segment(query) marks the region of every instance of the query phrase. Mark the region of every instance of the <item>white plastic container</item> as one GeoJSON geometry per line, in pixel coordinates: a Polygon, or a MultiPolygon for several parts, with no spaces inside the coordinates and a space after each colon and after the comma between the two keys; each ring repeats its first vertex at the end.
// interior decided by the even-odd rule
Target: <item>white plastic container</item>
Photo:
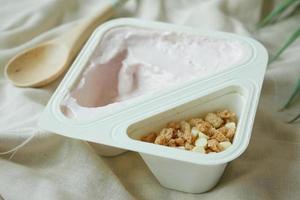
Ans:
{"type": "Polygon", "coordinates": [[[207,191],[214,187],[222,175],[227,163],[235,159],[243,153],[247,147],[250,139],[252,127],[268,58],[265,48],[253,39],[227,33],[200,30],[191,28],[156,22],[151,22],[132,19],[119,19],[108,22],[96,29],[67,74],[50,100],[38,124],[45,129],[66,136],[102,144],[99,148],[103,149],[103,155],[109,156],[121,153],[125,150],[130,150],[139,152],[149,168],[162,186],[169,188],[191,193],[199,193],[207,191]],[[90,56],[106,31],[119,26],[131,26],[149,29],[173,31],[228,40],[236,40],[243,44],[248,50],[243,62],[219,73],[203,78],[195,79],[150,95],[145,95],[140,98],[134,99],[123,108],[108,109],[88,120],[79,120],[68,118],[61,112],[60,105],[64,97],[72,88],[80,76],[90,56]],[[224,152],[212,154],[202,154],[154,144],[146,143],[139,140],[142,134],[161,129],[170,121],[190,118],[225,108],[235,112],[238,118],[238,123],[233,145],[224,152]]]}

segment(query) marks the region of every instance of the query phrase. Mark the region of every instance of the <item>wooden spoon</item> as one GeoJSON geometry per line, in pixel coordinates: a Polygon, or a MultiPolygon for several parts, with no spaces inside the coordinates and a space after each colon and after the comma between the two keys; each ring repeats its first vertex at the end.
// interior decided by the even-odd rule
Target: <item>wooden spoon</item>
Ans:
{"type": "Polygon", "coordinates": [[[15,85],[21,87],[41,87],[53,81],[61,75],[68,68],[80,49],[93,31],[98,25],[110,18],[114,15],[115,6],[119,6],[118,4],[124,3],[124,0],[116,1],[115,5],[109,4],[102,7],[97,13],[97,15],[91,17],[84,21],[74,30],[50,41],[44,43],[20,53],[9,60],[5,68],[6,77],[15,85]]]}

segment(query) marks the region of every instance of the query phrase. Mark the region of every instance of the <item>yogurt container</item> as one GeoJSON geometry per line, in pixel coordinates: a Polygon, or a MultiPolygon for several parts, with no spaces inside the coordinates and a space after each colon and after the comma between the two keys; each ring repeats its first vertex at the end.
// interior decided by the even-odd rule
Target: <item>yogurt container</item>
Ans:
{"type": "Polygon", "coordinates": [[[74,62],[66,75],[48,103],[39,121],[39,126],[46,130],[65,136],[84,140],[99,144],[97,148],[106,156],[113,156],[129,150],[138,152],[161,185],[168,188],[191,193],[199,193],[208,191],[215,186],[222,175],[227,163],[239,157],[248,146],[268,58],[265,48],[255,40],[237,35],[228,33],[203,30],[164,23],[125,18],[109,21],[96,29],[74,62]],[[224,109],[228,109],[236,113],[238,120],[236,132],[232,146],[223,152],[212,154],[202,154],[140,141],[140,137],[144,134],[162,129],[168,122],[181,120],[200,116],[210,112],[224,109]]]}

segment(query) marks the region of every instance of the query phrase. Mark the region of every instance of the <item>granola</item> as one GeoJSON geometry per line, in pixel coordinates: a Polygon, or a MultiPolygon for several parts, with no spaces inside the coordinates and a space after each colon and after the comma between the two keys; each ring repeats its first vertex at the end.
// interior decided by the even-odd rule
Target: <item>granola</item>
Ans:
{"type": "Polygon", "coordinates": [[[153,132],[145,135],[141,137],[142,141],[166,146],[173,147],[206,154],[220,152],[225,150],[231,146],[233,141],[236,130],[236,123],[237,121],[235,113],[228,110],[223,110],[218,112],[213,112],[207,113],[204,118],[194,118],[187,120],[183,120],[179,122],[172,121],[167,124],[166,128],[161,129],[160,133],[153,132]]]}

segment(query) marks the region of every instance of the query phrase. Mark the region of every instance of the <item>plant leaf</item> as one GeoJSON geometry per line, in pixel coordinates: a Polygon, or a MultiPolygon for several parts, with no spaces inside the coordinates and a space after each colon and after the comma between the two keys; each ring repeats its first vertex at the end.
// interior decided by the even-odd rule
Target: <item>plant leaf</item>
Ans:
{"type": "Polygon", "coordinates": [[[281,13],[282,13],[289,7],[298,1],[300,0],[283,0],[280,4],[273,9],[270,14],[267,15],[258,25],[258,27],[262,27],[270,23],[274,20],[275,20],[275,18],[279,17],[281,13]]]}
{"type": "Polygon", "coordinates": [[[275,54],[270,60],[269,63],[270,63],[277,59],[287,47],[289,47],[300,35],[300,28],[298,28],[288,39],[285,43],[275,54]]]}
{"type": "Polygon", "coordinates": [[[288,123],[293,123],[299,119],[300,119],[300,112],[296,117],[289,121],[288,123]]]}
{"type": "Polygon", "coordinates": [[[293,102],[296,98],[299,93],[300,95],[300,78],[299,78],[296,86],[292,94],[289,98],[285,105],[282,107],[281,111],[288,108],[293,102]]]}

